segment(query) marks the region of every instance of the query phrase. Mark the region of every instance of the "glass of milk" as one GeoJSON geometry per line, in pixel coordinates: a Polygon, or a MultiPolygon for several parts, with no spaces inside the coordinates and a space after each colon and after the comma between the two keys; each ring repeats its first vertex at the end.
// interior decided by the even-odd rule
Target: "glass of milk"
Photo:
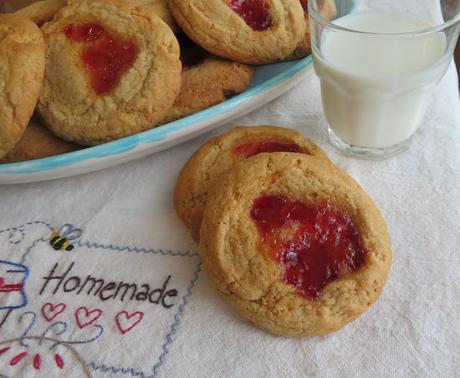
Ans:
{"type": "Polygon", "coordinates": [[[460,0],[309,0],[309,17],[313,58],[315,71],[320,79],[323,108],[328,124],[328,136],[332,145],[349,155],[365,158],[387,158],[407,148],[415,132],[420,125],[434,88],[446,71],[451,61],[460,29],[460,0]]]}

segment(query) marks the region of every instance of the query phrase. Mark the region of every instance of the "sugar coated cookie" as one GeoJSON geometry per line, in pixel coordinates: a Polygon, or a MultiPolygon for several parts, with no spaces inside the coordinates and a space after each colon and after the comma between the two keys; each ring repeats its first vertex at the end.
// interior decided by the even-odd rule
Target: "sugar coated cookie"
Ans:
{"type": "Polygon", "coordinates": [[[46,125],[57,135],[66,140],[88,145],[93,145],[109,141],[150,129],[161,121],[173,104],[180,88],[181,70],[178,42],[172,31],[155,13],[150,7],[118,0],[83,0],[71,2],[55,15],[54,19],[43,27],[47,50],[44,86],[38,104],[39,115],[46,125]]]}
{"type": "Polygon", "coordinates": [[[385,284],[391,263],[391,247],[386,225],[376,205],[353,179],[330,163],[310,155],[288,153],[259,154],[237,164],[213,186],[208,196],[201,231],[200,250],[205,268],[211,281],[227,301],[241,314],[262,329],[284,336],[308,336],[323,335],[337,330],[358,317],[378,298],[385,284]]]}
{"type": "Polygon", "coordinates": [[[32,118],[19,141],[16,145],[0,162],[5,163],[19,162],[33,160],[52,156],[62,154],[76,150],[78,146],[60,139],[51,133],[48,129],[43,126],[36,120],[32,118]]]}
{"type": "Polygon", "coordinates": [[[39,94],[43,79],[45,63],[45,47],[41,31],[31,20],[24,16],[13,14],[0,14],[0,159],[6,155],[14,147],[21,137],[33,113],[39,94]]]}
{"type": "Polygon", "coordinates": [[[204,208],[207,202],[207,195],[209,188],[214,181],[219,181],[223,175],[236,163],[257,154],[265,152],[286,151],[297,152],[311,155],[329,161],[324,153],[313,143],[294,130],[272,126],[255,126],[253,127],[238,127],[222,135],[212,138],[195,152],[183,168],[177,180],[174,196],[174,206],[179,217],[191,231],[194,239],[198,242],[204,208]]]}
{"type": "Polygon", "coordinates": [[[291,55],[301,42],[305,35],[305,24],[303,10],[299,0],[168,0],[169,7],[178,24],[191,39],[204,48],[215,55],[246,64],[264,64],[282,60],[291,55]]]}

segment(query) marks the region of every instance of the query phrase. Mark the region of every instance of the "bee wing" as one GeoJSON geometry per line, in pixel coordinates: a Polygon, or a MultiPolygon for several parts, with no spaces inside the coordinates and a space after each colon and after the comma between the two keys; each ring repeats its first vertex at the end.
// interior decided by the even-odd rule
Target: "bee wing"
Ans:
{"type": "Polygon", "coordinates": [[[81,236],[82,232],[82,230],[77,228],[75,228],[70,224],[66,224],[61,227],[59,234],[64,237],[69,241],[71,241],[77,239],[81,236]]]}

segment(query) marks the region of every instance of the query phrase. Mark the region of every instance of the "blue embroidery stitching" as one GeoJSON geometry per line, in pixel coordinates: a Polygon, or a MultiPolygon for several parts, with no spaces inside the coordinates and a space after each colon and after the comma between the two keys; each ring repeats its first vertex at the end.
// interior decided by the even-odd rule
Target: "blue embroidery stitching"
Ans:
{"type": "Polygon", "coordinates": [[[21,339],[20,344],[23,346],[28,348],[28,344],[24,342],[24,339],[33,327],[34,326],[36,321],[37,315],[35,312],[31,311],[27,311],[20,315],[18,322],[21,323],[25,315],[33,315],[32,320],[27,327],[21,337],[21,339]]]}
{"type": "Polygon", "coordinates": [[[147,378],[144,374],[143,372],[135,370],[134,368],[118,368],[111,366],[110,366],[103,364],[97,365],[96,363],[92,362],[86,365],[95,371],[99,370],[105,373],[109,372],[113,373],[130,374],[133,376],[138,377],[147,378]]]}
{"type": "Polygon", "coordinates": [[[200,261],[194,273],[194,276],[188,288],[187,293],[183,298],[182,302],[179,306],[178,312],[176,314],[174,318],[175,319],[172,325],[169,333],[166,337],[166,341],[162,347],[163,351],[159,358],[158,362],[154,365],[152,377],[157,377],[159,369],[165,363],[165,358],[169,351],[169,348],[173,341],[173,337],[176,335],[178,326],[179,326],[182,315],[188,302],[187,301],[188,297],[192,294],[192,289],[198,280],[202,265],[201,261],[200,261]]]}
{"type": "Polygon", "coordinates": [[[164,365],[166,356],[177,332],[177,328],[179,327],[182,316],[188,303],[188,297],[192,294],[192,290],[199,278],[199,274],[201,271],[202,265],[201,261],[197,264],[197,268],[194,273],[194,276],[180,305],[179,305],[177,313],[175,315],[173,324],[171,325],[170,332],[166,335],[166,340],[162,347],[162,352],[157,362],[153,367],[153,372],[151,376],[146,376],[142,371],[138,371],[133,368],[118,368],[102,364],[97,364],[94,362],[89,363],[87,366],[94,370],[99,370],[103,372],[119,373],[124,374],[130,374],[134,376],[138,376],[144,378],[154,378],[158,377],[160,368],[164,365]]]}
{"type": "Polygon", "coordinates": [[[26,248],[26,252],[23,255],[21,259],[21,263],[24,263],[26,258],[30,253],[33,248],[39,243],[42,242],[47,241],[47,238],[45,237],[41,238],[40,238],[34,241],[30,246],[26,248]]]}
{"type": "Polygon", "coordinates": [[[190,257],[194,257],[198,256],[198,253],[186,252],[174,252],[170,250],[157,249],[159,250],[141,248],[126,246],[121,247],[119,246],[115,246],[112,244],[106,245],[93,242],[87,242],[78,241],[72,244],[81,247],[93,248],[98,249],[108,249],[117,252],[134,252],[148,254],[160,254],[164,256],[175,256],[190,257]]]}
{"type": "MultiPolygon", "coordinates": [[[[192,280],[174,317],[173,323],[162,347],[162,352],[159,357],[153,368],[152,376],[146,377],[144,373],[133,368],[116,367],[103,364],[97,364],[93,361],[86,365],[95,371],[100,370],[104,372],[108,372],[126,374],[131,374],[132,376],[146,378],[154,378],[158,377],[159,371],[164,364],[171,345],[177,332],[183,314],[188,303],[188,298],[192,295],[192,290],[198,280],[202,264],[199,260],[192,280]]],[[[77,241],[72,244],[81,247],[110,250],[117,252],[126,252],[130,253],[134,252],[148,254],[159,254],[163,256],[199,257],[199,253],[185,252],[175,252],[171,250],[156,249],[148,249],[129,246],[118,246],[111,244],[106,245],[94,242],[82,241],[77,241]]],[[[4,230],[0,230],[0,233],[12,230],[19,230],[23,233],[21,240],[13,244],[18,244],[24,239],[24,235],[23,227],[27,225],[42,224],[46,225],[52,233],[54,229],[49,223],[42,221],[27,222],[17,227],[11,227],[4,230]]],[[[22,257],[21,262],[24,262],[27,256],[38,243],[47,241],[47,237],[43,237],[36,240],[27,248],[25,253],[22,257]]],[[[25,266],[27,270],[26,279],[28,275],[28,270],[25,266]]]]}
{"type": "Polygon", "coordinates": [[[0,230],[0,234],[4,233],[5,232],[10,232],[10,233],[8,237],[9,242],[12,244],[18,245],[19,244],[23,241],[25,236],[24,227],[27,226],[35,225],[40,224],[47,226],[52,232],[53,230],[52,226],[48,223],[43,221],[31,221],[33,222],[28,222],[23,224],[19,226],[12,226],[2,230],[0,230]],[[12,238],[13,236],[15,231],[19,231],[21,234],[21,238],[18,240],[13,241],[12,238]]]}
{"type": "MultiPolygon", "coordinates": [[[[98,364],[93,361],[86,365],[95,371],[100,370],[104,372],[108,372],[126,374],[130,374],[133,376],[138,376],[144,378],[154,378],[158,377],[160,368],[164,365],[166,356],[177,332],[183,314],[188,301],[188,297],[192,294],[192,290],[199,278],[199,274],[201,270],[202,263],[199,261],[192,280],[174,317],[174,321],[170,328],[170,332],[166,335],[166,339],[162,347],[162,352],[158,360],[153,367],[153,372],[151,376],[146,376],[144,373],[133,368],[128,368],[109,366],[105,364],[98,364]]],[[[149,253],[174,256],[189,257],[199,257],[198,253],[184,252],[174,252],[170,250],[165,251],[162,249],[157,250],[125,246],[121,247],[112,245],[105,245],[96,243],[84,242],[78,241],[75,245],[82,247],[101,249],[107,249],[119,252],[124,251],[142,253],[149,253]]]]}
{"type": "Polygon", "coordinates": [[[26,226],[40,224],[47,226],[51,231],[53,231],[53,227],[48,223],[43,221],[30,221],[32,222],[27,222],[19,226],[12,226],[8,228],[1,230],[0,229],[0,234],[4,232],[10,231],[13,230],[22,230],[23,232],[23,228],[26,226]]]}
{"type": "MultiPolygon", "coordinates": [[[[19,268],[19,270],[9,270],[6,272],[20,272],[24,273],[24,275],[21,282],[23,286],[29,275],[29,270],[26,266],[8,261],[4,260],[0,260],[0,265],[2,264],[11,265],[17,268],[19,268]]],[[[0,311],[3,310],[9,310],[18,309],[26,306],[27,304],[27,297],[25,293],[24,288],[20,289],[20,293],[22,297],[22,304],[15,306],[8,306],[0,307],[0,311]]]]}

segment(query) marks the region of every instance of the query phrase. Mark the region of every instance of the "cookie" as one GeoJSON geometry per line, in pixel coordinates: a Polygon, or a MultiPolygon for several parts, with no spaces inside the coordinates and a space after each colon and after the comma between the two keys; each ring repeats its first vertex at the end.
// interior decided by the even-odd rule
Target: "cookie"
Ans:
{"type": "Polygon", "coordinates": [[[189,60],[183,60],[182,80],[181,89],[177,98],[162,123],[169,122],[197,112],[224,101],[230,97],[240,93],[249,87],[255,69],[246,65],[211,56],[202,56],[191,56],[189,60]]]}
{"type": "Polygon", "coordinates": [[[6,155],[14,147],[21,137],[33,113],[39,94],[43,79],[45,63],[45,47],[41,31],[33,22],[24,16],[12,14],[0,14],[0,159],[6,155]]]}
{"type": "Polygon", "coordinates": [[[41,125],[38,121],[32,118],[24,133],[19,141],[16,145],[0,162],[5,163],[19,162],[33,160],[58,155],[73,151],[78,149],[78,146],[67,142],[56,137],[46,128],[41,125]]]}
{"type": "MultiPolygon", "coordinates": [[[[305,36],[302,41],[300,45],[296,50],[294,55],[297,57],[302,57],[310,54],[311,50],[311,41],[309,21],[308,0],[300,0],[300,2],[304,11],[306,26],[306,31],[305,36]]],[[[320,16],[327,20],[333,20],[335,17],[337,12],[335,2],[334,0],[324,0],[319,3],[319,7],[317,11],[320,16]]]]}
{"type": "Polygon", "coordinates": [[[66,140],[87,145],[96,145],[150,129],[160,122],[172,106],[180,88],[181,70],[178,42],[170,28],[148,7],[117,0],[83,0],[70,3],[54,16],[53,20],[42,27],[46,44],[46,68],[44,84],[38,103],[38,113],[42,121],[57,135],[66,140]]]}
{"type": "Polygon", "coordinates": [[[28,17],[39,26],[43,25],[46,22],[50,21],[57,12],[62,9],[66,3],[66,0],[44,0],[35,2],[23,8],[19,9],[16,13],[28,17]]]}
{"type": "Polygon", "coordinates": [[[310,155],[288,153],[259,154],[239,163],[214,184],[208,196],[201,231],[200,250],[204,266],[211,281],[223,297],[243,316],[262,329],[275,334],[292,337],[323,335],[337,330],[358,317],[374,303],[383,290],[391,264],[391,246],[387,228],[378,208],[364,191],[353,179],[333,165],[310,155]]]}
{"type": "Polygon", "coordinates": [[[286,151],[297,152],[311,155],[328,161],[326,155],[313,143],[294,130],[272,126],[256,126],[252,127],[237,127],[222,135],[212,138],[195,152],[182,169],[177,180],[174,195],[174,207],[179,217],[190,230],[195,241],[199,240],[200,230],[204,209],[207,202],[208,190],[214,181],[219,181],[228,170],[236,163],[262,152],[286,151]]]}
{"type": "Polygon", "coordinates": [[[34,0],[4,0],[0,1],[0,13],[9,13],[14,12],[21,8],[28,6],[30,3],[36,1],[34,0]]]}
{"type": "Polygon", "coordinates": [[[299,0],[167,0],[170,10],[179,25],[190,38],[203,48],[215,55],[242,63],[251,64],[264,64],[282,60],[290,56],[299,45],[305,34],[305,24],[303,10],[299,0]]]}
{"type": "Polygon", "coordinates": [[[175,33],[179,32],[179,28],[174,19],[174,18],[169,10],[166,0],[135,0],[145,5],[150,6],[155,12],[164,22],[170,26],[170,27],[175,33]]]}
{"type": "MultiPolygon", "coordinates": [[[[38,25],[40,26],[49,21],[52,20],[53,16],[65,6],[68,1],[80,1],[78,0],[40,0],[42,1],[35,2],[21,9],[17,10],[17,13],[28,17],[38,25]]],[[[166,0],[130,0],[130,2],[137,2],[146,6],[150,6],[153,10],[163,21],[169,25],[174,32],[178,32],[178,27],[172,15],[169,11],[166,0]]]]}

